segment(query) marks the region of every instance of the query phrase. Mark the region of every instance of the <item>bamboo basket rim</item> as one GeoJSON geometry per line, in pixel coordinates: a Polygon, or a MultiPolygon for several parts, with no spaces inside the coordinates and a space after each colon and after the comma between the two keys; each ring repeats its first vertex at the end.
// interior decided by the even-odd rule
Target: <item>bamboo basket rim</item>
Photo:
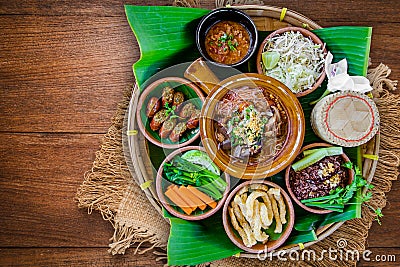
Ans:
{"type": "MultiPolygon", "coordinates": [[[[123,136],[123,150],[129,170],[133,175],[135,181],[142,189],[154,208],[162,215],[162,206],[157,197],[154,178],[157,171],[152,165],[148,153],[147,142],[140,132],[136,120],[136,112],[140,91],[136,84],[132,90],[132,96],[124,120],[124,125],[122,130],[123,136]]],[[[305,27],[312,30],[323,28],[305,16],[292,10],[286,9],[286,14],[282,20],[281,15],[284,8],[266,5],[262,6],[256,5],[231,6],[244,11],[252,17],[261,18],[265,17],[275,20],[280,23],[287,23],[294,26],[305,27]]],[[[294,250],[298,250],[306,248],[322,240],[334,232],[346,222],[337,222],[321,227],[316,230],[317,240],[305,243],[301,245],[289,245],[278,248],[272,255],[275,256],[283,251],[287,253],[294,250]]],[[[374,176],[378,161],[370,159],[363,158],[362,166],[364,178],[370,183],[374,176]]],[[[380,133],[379,132],[368,142],[362,146],[362,154],[368,154],[379,155],[380,133]]],[[[248,253],[242,252],[239,257],[253,258],[257,258],[257,254],[248,253]]],[[[368,188],[364,188],[365,193],[368,188]]],[[[168,219],[164,219],[169,223],[168,219]]]]}

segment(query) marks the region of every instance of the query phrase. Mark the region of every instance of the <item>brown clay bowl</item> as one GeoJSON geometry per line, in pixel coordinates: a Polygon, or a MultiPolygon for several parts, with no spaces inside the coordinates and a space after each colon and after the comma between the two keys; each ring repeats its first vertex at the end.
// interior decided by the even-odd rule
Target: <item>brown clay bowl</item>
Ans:
{"type": "Polygon", "coordinates": [[[237,246],[245,251],[252,253],[269,252],[274,250],[281,246],[286,240],[289,236],[293,228],[295,219],[295,215],[293,205],[290,198],[287,194],[281,187],[274,183],[267,181],[246,181],[237,186],[229,195],[224,205],[223,210],[223,222],[224,228],[228,236],[233,243],[237,246]],[[257,184],[263,184],[271,188],[276,188],[280,189],[281,195],[284,199],[286,206],[286,215],[287,223],[283,225],[283,229],[282,233],[278,234],[274,234],[275,224],[274,222],[266,232],[270,237],[266,244],[258,243],[251,247],[247,247],[243,242],[240,236],[234,228],[233,228],[229,214],[228,208],[231,202],[234,198],[236,194],[240,190],[245,186],[251,184],[257,184]]]}
{"type": "MultiPolygon", "coordinates": [[[[285,32],[289,31],[300,32],[303,36],[311,38],[312,41],[316,44],[321,44],[321,48],[325,44],[321,41],[319,37],[310,31],[303,28],[297,27],[286,27],[277,30],[268,35],[261,44],[258,51],[257,56],[256,63],[257,61],[257,70],[259,74],[261,74],[265,75],[263,71],[261,63],[262,61],[262,54],[264,49],[270,38],[274,36],[279,35],[285,32]]],[[[296,93],[296,97],[301,97],[309,94],[316,90],[322,83],[324,80],[326,76],[325,69],[325,67],[323,67],[321,75],[317,79],[312,87],[312,88],[296,93]]],[[[326,56],[327,52],[326,48],[324,48],[324,49],[324,53],[326,56]]]]}
{"type": "Polygon", "coordinates": [[[201,109],[205,99],[201,90],[191,82],[185,79],[178,77],[165,77],[153,82],[146,87],[141,94],[138,101],[137,118],[138,125],[140,130],[147,140],[158,146],[169,149],[174,149],[185,146],[191,143],[199,137],[199,127],[192,130],[187,130],[178,142],[173,142],[167,138],[161,138],[158,131],[153,131],[150,127],[151,120],[146,115],[146,107],[151,97],[156,97],[161,99],[162,89],[167,85],[171,87],[176,91],[182,92],[185,96],[185,101],[191,101],[199,109],[201,109]]]}
{"type": "Polygon", "coordinates": [[[202,109],[200,120],[200,131],[202,143],[209,156],[220,169],[232,176],[242,179],[259,179],[271,176],[286,168],[294,159],[300,150],[303,142],[305,130],[305,122],[302,108],[296,96],[283,84],[275,79],[264,75],[251,73],[236,75],[226,79],[216,86],[206,99],[202,109]],[[275,96],[280,102],[283,109],[287,115],[287,135],[282,145],[282,149],[273,156],[262,161],[254,162],[241,162],[236,160],[231,156],[231,152],[219,149],[216,134],[215,118],[217,103],[232,89],[239,88],[244,86],[255,87],[261,87],[267,92],[275,96]]]}
{"type": "Polygon", "coordinates": [[[163,167],[165,163],[171,161],[175,156],[180,155],[190,150],[199,150],[205,152],[204,148],[199,146],[186,146],[178,149],[169,154],[161,164],[158,170],[156,180],[156,190],[158,198],[162,205],[168,212],[177,217],[185,220],[194,221],[201,220],[209,217],[214,214],[220,209],[222,208],[225,201],[228,195],[230,187],[230,176],[224,172],[222,175],[227,183],[226,189],[223,193],[223,197],[218,201],[216,207],[214,208],[207,207],[204,213],[198,214],[194,214],[188,215],[182,211],[177,210],[174,205],[165,195],[165,191],[169,185],[173,184],[167,180],[163,175],[163,167]]]}
{"type": "MultiPolygon", "coordinates": [[[[285,180],[287,189],[291,197],[295,202],[297,204],[303,209],[312,213],[319,214],[327,214],[333,212],[332,210],[322,209],[309,207],[302,203],[301,202],[294,193],[290,184],[290,173],[291,165],[287,167],[285,174],[285,180]]],[[[315,143],[304,146],[300,152],[299,155],[304,151],[310,149],[322,147],[328,147],[332,146],[332,145],[325,143],[315,143]]],[[[348,169],[347,171],[348,175],[348,183],[346,184],[351,184],[354,178],[354,174],[352,170],[348,169]]],[[[343,153],[341,155],[345,162],[351,161],[350,160],[347,155],[343,153]]]]}

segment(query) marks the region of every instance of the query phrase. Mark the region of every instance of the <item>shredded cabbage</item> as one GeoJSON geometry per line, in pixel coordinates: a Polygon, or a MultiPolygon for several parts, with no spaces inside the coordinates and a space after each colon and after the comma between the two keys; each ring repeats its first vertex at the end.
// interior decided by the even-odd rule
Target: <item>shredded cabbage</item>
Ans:
{"type": "Polygon", "coordinates": [[[304,36],[299,32],[290,31],[282,34],[273,36],[267,43],[263,50],[263,54],[273,52],[279,53],[280,57],[276,65],[272,68],[266,68],[262,61],[263,70],[266,76],[270,76],[284,83],[292,92],[297,93],[311,88],[315,82],[322,73],[325,57],[323,50],[325,48],[319,44],[315,44],[311,39],[304,36]]]}

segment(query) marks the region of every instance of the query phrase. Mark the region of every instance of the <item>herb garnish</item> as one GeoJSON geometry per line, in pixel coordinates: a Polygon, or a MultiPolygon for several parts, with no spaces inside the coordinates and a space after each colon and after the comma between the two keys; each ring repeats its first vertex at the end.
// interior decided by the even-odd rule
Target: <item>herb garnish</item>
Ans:
{"type": "Polygon", "coordinates": [[[164,107],[166,108],[166,116],[171,115],[170,118],[170,119],[177,118],[181,118],[181,117],[175,114],[176,106],[169,107],[169,103],[165,103],[164,107]]]}
{"type": "MultiPolygon", "coordinates": [[[[223,34],[218,40],[219,41],[217,44],[219,47],[224,46],[224,50],[225,52],[228,48],[232,51],[236,50],[237,45],[238,47],[238,41],[232,42],[234,38],[235,37],[231,34],[228,34],[224,33],[223,34]],[[227,44],[227,47],[223,45],[227,44]]],[[[211,43],[210,44],[211,46],[211,43]]]]}

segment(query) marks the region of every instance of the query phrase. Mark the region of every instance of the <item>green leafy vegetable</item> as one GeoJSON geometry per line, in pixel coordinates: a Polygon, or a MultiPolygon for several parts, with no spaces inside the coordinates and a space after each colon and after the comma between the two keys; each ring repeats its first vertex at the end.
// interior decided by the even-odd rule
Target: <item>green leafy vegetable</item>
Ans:
{"type": "Polygon", "coordinates": [[[211,171],[217,175],[220,175],[220,170],[210,158],[204,151],[196,150],[191,150],[186,152],[180,157],[194,164],[198,165],[203,166],[211,171]]]}
{"type": "Polygon", "coordinates": [[[170,107],[169,104],[170,103],[165,103],[166,113],[167,116],[170,115],[169,119],[180,118],[182,118],[177,115],[175,113],[176,106],[174,106],[170,107]]]}
{"type": "Polygon", "coordinates": [[[222,194],[225,190],[227,185],[226,181],[218,175],[206,169],[202,166],[192,163],[186,160],[179,156],[175,156],[171,162],[164,164],[163,168],[165,177],[172,183],[179,185],[192,185],[197,187],[197,189],[205,193],[210,196],[215,200],[218,200],[222,198],[222,194]]]}

